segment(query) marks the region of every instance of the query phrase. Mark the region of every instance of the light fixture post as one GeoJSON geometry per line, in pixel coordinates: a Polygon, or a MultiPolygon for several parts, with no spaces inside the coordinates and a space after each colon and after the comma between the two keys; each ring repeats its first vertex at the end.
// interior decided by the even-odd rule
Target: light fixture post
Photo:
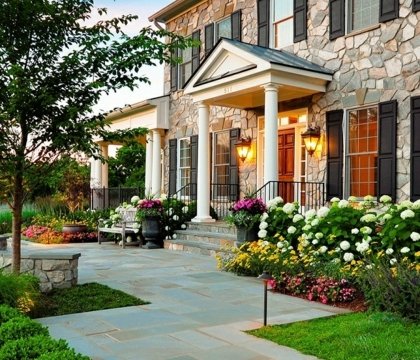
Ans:
{"type": "Polygon", "coordinates": [[[262,274],[258,276],[258,279],[262,280],[264,284],[264,312],[263,325],[266,326],[267,324],[267,301],[268,285],[268,281],[272,280],[273,279],[271,275],[266,271],[262,271],[264,272],[262,274]]]}

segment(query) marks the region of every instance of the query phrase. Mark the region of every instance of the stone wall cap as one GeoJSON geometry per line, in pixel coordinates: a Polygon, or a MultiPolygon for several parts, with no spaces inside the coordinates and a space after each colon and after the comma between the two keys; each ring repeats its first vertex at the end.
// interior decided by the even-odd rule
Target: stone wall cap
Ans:
{"type": "Polygon", "coordinates": [[[81,255],[81,253],[75,253],[49,252],[45,253],[39,252],[35,252],[33,253],[29,253],[22,255],[22,259],[36,259],[57,260],[71,260],[78,259],[81,255]]]}

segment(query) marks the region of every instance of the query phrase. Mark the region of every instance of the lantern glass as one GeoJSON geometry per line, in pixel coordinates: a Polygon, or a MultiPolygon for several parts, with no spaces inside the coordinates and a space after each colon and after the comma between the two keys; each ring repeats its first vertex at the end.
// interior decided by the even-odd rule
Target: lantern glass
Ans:
{"type": "Polygon", "coordinates": [[[251,146],[251,139],[249,138],[243,139],[245,138],[242,138],[235,144],[238,155],[241,160],[241,161],[245,161],[249,153],[251,146]]]}
{"type": "Polygon", "coordinates": [[[319,141],[320,137],[320,129],[318,128],[314,128],[310,127],[301,135],[305,145],[305,147],[309,155],[312,155],[315,151],[319,141]]]}

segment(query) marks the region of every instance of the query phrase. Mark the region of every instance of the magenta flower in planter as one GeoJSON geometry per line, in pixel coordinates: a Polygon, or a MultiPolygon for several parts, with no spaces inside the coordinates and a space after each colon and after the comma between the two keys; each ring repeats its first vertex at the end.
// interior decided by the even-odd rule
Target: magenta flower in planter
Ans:
{"type": "Polygon", "coordinates": [[[163,212],[163,207],[162,203],[160,199],[143,199],[138,202],[137,209],[138,209],[137,214],[137,219],[141,221],[147,217],[151,217],[152,216],[156,217],[161,217],[163,212]]]}
{"type": "Polygon", "coordinates": [[[249,229],[253,228],[256,224],[260,222],[260,217],[263,213],[267,211],[266,203],[260,198],[255,198],[247,197],[236,202],[231,209],[231,213],[224,219],[229,223],[234,225],[238,227],[243,227],[249,229]]]}

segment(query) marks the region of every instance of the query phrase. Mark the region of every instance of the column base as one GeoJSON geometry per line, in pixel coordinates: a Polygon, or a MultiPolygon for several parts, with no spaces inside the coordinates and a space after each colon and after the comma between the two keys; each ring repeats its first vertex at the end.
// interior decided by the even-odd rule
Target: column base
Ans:
{"type": "Polygon", "coordinates": [[[207,217],[208,216],[200,217],[197,216],[191,220],[191,222],[198,223],[203,223],[207,222],[208,223],[217,221],[209,216],[207,217]]]}

